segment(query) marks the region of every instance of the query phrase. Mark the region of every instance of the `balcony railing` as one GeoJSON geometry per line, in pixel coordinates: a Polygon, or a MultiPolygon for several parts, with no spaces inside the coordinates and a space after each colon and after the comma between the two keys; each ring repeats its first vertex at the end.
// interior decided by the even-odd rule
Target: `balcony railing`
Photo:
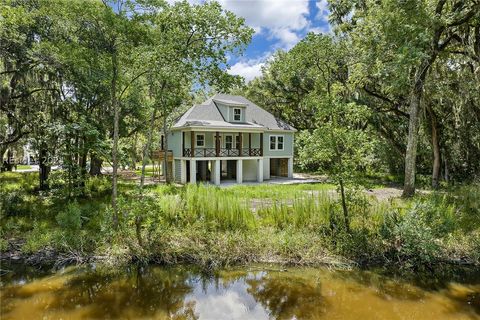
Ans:
{"type": "Polygon", "coordinates": [[[217,148],[194,148],[192,151],[192,148],[183,148],[183,156],[186,157],[247,157],[262,156],[261,148],[249,148],[235,149],[219,148],[217,153],[217,148]]]}

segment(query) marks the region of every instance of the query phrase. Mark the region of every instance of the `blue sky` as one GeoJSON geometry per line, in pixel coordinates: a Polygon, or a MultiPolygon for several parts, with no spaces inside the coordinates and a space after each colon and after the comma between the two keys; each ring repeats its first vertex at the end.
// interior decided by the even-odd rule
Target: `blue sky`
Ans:
{"type": "MultiPolygon", "coordinates": [[[[230,57],[229,62],[231,66],[229,73],[243,76],[247,82],[261,74],[261,68],[273,53],[280,49],[287,50],[291,48],[309,32],[324,33],[329,33],[327,0],[217,0],[224,8],[246,19],[246,24],[254,28],[255,34],[242,57],[230,57]]],[[[207,0],[187,0],[192,3],[200,3],[207,0]]],[[[167,0],[172,3],[179,0],[167,0]]]]}
{"type": "Polygon", "coordinates": [[[242,57],[232,57],[229,62],[231,65],[230,73],[240,75],[244,77],[247,82],[261,74],[261,67],[275,51],[280,49],[287,50],[291,48],[309,32],[322,33],[326,33],[330,32],[330,27],[328,23],[328,15],[327,0],[218,0],[224,8],[233,12],[237,15],[245,18],[247,25],[251,26],[256,32],[242,57]]]}

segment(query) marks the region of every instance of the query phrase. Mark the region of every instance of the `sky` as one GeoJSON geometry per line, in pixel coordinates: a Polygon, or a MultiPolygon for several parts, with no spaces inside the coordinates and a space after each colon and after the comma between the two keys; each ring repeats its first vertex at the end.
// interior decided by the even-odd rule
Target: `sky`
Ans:
{"type": "MultiPolygon", "coordinates": [[[[226,9],[245,19],[247,25],[254,29],[255,33],[243,56],[239,57],[230,56],[228,61],[231,67],[228,73],[243,76],[247,82],[257,76],[261,75],[261,68],[273,53],[279,49],[288,50],[301,40],[308,32],[323,33],[329,33],[327,0],[216,0],[226,9]]],[[[188,0],[192,2],[202,2],[202,0],[188,0]]]]}

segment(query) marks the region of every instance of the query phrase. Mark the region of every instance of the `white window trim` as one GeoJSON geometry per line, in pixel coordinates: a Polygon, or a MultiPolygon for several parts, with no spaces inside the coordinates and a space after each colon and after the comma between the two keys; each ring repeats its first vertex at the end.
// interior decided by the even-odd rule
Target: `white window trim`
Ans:
{"type": "Polygon", "coordinates": [[[270,135],[269,138],[268,143],[270,152],[271,151],[284,151],[285,149],[285,136],[283,135],[270,135]],[[275,137],[275,149],[272,149],[271,146],[271,137],[275,137]],[[281,149],[277,146],[279,145],[278,138],[281,137],[282,137],[283,143],[282,142],[282,147],[281,149]]]}
{"type": "Polygon", "coordinates": [[[233,108],[233,121],[236,122],[241,122],[242,118],[242,108],[233,108]],[[239,110],[240,112],[240,119],[238,120],[235,119],[235,110],[239,110]]]}
{"type": "Polygon", "coordinates": [[[195,133],[195,147],[198,148],[205,148],[206,146],[205,134],[203,133],[195,133]],[[198,143],[198,139],[197,137],[199,136],[203,136],[203,141],[204,145],[203,146],[199,146],[198,143]]]}

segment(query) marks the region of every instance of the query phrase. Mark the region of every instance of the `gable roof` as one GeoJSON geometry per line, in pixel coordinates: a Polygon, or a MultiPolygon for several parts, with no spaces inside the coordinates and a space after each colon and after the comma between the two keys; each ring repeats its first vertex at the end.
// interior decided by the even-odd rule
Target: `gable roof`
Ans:
{"type": "Polygon", "coordinates": [[[204,127],[238,129],[273,130],[290,131],[297,131],[296,129],[280,119],[273,116],[273,115],[242,96],[222,94],[216,94],[201,104],[193,106],[180,117],[173,126],[173,129],[193,127],[204,127]],[[239,123],[234,123],[226,121],[218,108],[217,104],[221,104],[229,106],[237,106],[246,108],[245,118],[245,122],[239,123]]]}

